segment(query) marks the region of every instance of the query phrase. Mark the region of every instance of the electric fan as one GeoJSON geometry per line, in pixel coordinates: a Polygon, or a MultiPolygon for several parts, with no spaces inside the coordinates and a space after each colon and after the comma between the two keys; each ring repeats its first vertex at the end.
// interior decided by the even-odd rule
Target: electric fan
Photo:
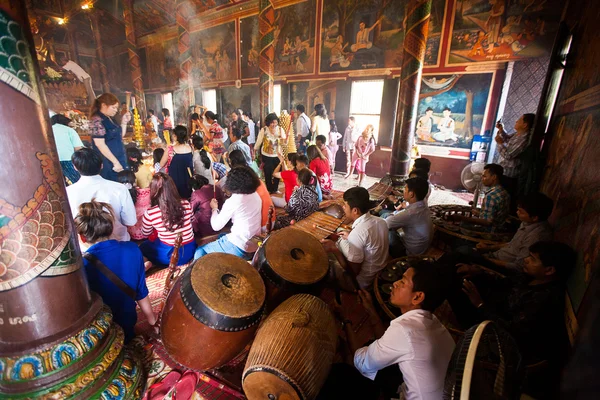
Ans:
{"type": "Polygon", "coordinates": [[[454,350],[445,378],[444,393],[444,399],[458,399],[462,400],[475,399],[519,399],[521,392],[522,375],[521,356],[516,343],[510,334],[491,321],[485,321],[466,331],[454,350]]]}
{"type": "Polygon", "coordinates": [[[478,162],[473,162],[464,168],[461,173],[461,181],[465,189],[471,192],[473,192],[480,187],[482,174],[483,174],[485,164],[478,162]]]}

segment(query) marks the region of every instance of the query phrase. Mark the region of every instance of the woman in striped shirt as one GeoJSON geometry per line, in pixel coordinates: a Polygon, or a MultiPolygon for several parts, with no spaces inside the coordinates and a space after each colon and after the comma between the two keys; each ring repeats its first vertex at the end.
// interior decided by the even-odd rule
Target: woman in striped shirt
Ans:
{"type": "Polygon", "coordinates": [[[142,225],[142,233],[146,238],[156,231],[158,238],[147,240],[140,245],[144,257],[156,265],[163,266],[168,266],[178,234],[182,233],[182,245],[179,250],[179,259],[178,266],[192,261],[196,247],[192,226],[192,210],[189,201],[181,199],[173,180],[167,175],[163,173],[156,173],[153,178],[150,185],[151,207],[144,215],[142,225]]]}

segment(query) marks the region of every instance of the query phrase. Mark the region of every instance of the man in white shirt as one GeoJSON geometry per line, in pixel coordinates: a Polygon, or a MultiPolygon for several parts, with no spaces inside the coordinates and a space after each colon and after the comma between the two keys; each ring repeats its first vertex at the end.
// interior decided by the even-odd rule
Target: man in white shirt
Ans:
{"type": "Polygon", "coordinates": [[[87,91],[90,102],[93,102],[96,98],[96,96],[92,84],[90,75],[80,66],[74,62],[63,57],[60,60],[61,66],[64,70],[68,71],[75,75],[79,81],[83,83],[87,91]]]}
{"type": "Polygon", "coordinates": [[[426,196],[429,189],[429,184],[425,179],[419,178],[411,178],[406,181],[404,189],[404,199],[409,205],[397,214],[389,216],[385,221],[390,230],[389,234],[390,256],[393,258],[398,258],[407,255],[417,255],[424,254],[430,246],[433,234],[433,226],[429,209],[425,201],[426,196]],[[397,230],[398,228],[402,228],[402,235],[397,230]]]}
{"type": "Polygon", "coordinates": [[[458,137],[455,133],[455,120],[450,116],[451,112],[450,108],[446,107],[443,111],[443,118],[440,119],[437,126],[438,131],[432,134],[434,140],[441,142],[445,142],[449,140],[456,141],[458,137]]]}
{"type": "Polygon", "coordinates": [[[339,233],[340,239],[335,243],[328,239],[322,241],[326,250],[334,254],[344,269],[356,278],[357,285],[363,289],[370,287],[377,273],[384,268],[388,260],[388,227],[384,220],[369,213],[370,205],[369,193],[364,187],[354,187],[346,191],[343,196],[344,202],[343,208],[347,218],[353,221],[351,232],[343,231],[339,233]]]}
{"type": "Polygon", "coordinates": [[[153,109],[148,109],[149,118],[153,126],[154,131],[158,134],[159,130],[159,121],[153,109]]]}
{"type": "Polygon", "coordinates": [[[304,142],[310,138],[310,130],[311,122],[309,117],[305,113],[305,106],[299,103],[296,107],[297,114],[296,121],[296,135],[298,143],[297,148],[298,153],[306,154],[307,144],[304,142]]]}
{"type": "Polygon", "coordinates": [[[347,311],[340,307],[348,344],[354,353],[354,365],[361,374],[369,379],[374,380],[378,372],[389,365],[397,364],[402,374],[403,382],[400,388],[400,398],[410,400],[438,400],[442,398],[445,377],[449,362],[456,344],[447,330],[433,314],[436,308],[443,302],[446,291],[444,287],[446,280],[440,276],[440,267],[434,263],[420,262],[407,269],[400,280],[394,282],[389,301],[401,310],[402,315],[392,321],[386,330],[373,304],[371,296],[366,290],[359,291],[360,301],[367,312],[377,340],[364,348],[358,341],[351,322],[347,317],[347,311]]]}
{"type": "Polygon", "coordinates": [[[110,204],[113,209],[115,217],[113,232],[111,238],[120,241],[130,241],[130,236],[127,230],[127,226],[134,226],[137,220],[135,207],[128,189],[122,184],[104,179],[99,175],[102,168],[102,159],[99,153],[93,149],[83,148],[74,153],[72,157],[72,163],[75,168],[81,175],[80,180],[66,189],[73,218],[78,214],[80,205],[94,199],[98,201],[110,204]]]}

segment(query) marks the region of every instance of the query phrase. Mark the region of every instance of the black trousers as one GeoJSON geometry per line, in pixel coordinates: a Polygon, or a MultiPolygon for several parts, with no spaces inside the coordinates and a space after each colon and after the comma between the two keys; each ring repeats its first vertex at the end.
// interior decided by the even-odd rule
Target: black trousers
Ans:
{"type": "Polygon", "coordinates": [[[270,157],[262,155],[263,165],[263,171],[265,179],[265,183],[270,194],[277,192],[279,184],[279,179],[273,177],[273,173],[275,169],[279,164],[279,159],[276,157],[270,157]]]}

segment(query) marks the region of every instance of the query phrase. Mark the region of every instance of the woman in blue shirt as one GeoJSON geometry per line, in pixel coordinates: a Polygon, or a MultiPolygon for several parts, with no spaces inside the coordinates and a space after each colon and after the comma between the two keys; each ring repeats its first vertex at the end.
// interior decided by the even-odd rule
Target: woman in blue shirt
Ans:
{"type": "MultiPolygon", "coordinates": [[[[115,122],[113,118],[119,110],[119,101],[117,97],[110,93],[104,93],[95,100],[91,110],[89,123],[91,135],[93,142],[93,147],[101,153],[103,158],[103,168],[100,174],[103,178],[117,182],[117,173],[128,167],[126,154],[122,139],[123,133],[120,125],[115,122]]],[[[128,112],[122,116],[122,123],[127,124],[131,118],[130,112],[128,112]]]]}
{"type": "Polygon", "coordinates": [[[75,222],[77,232],[82,242],[92,244],[84,256],[84,265],[90,288],[101,296],[105,304],[109,306],[113,314],[113,320],[124,329],[126,344],[135,336],[134,329],[137,320],[136,301],[152,327],[157,322],[148,297],[148,291],[145,280],[145,272],[143,256],[137,245],[132,242],[121,242],[109,239],[113,229],[114,214],[110,204],[93,201],[81,204],[75,222]],[[125,285],[118,287],[102,270],[102,264],[111,271],[125,285]],[[123,288],[126,284],[132,293],[128,295],[123,288]]]}

